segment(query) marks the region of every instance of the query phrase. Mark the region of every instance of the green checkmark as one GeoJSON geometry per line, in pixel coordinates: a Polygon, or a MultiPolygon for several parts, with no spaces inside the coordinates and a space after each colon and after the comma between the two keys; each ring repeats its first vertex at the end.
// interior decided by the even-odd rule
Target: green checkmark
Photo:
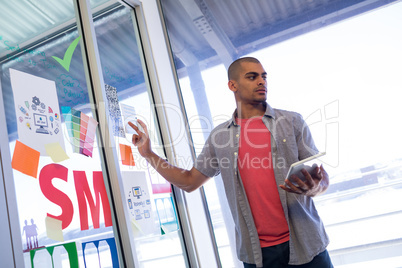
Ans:
{"type": "Polygon", "coordinates": [[[70,45],[66,51],[63,59],[61,59],[55,56],[52,56],[57,62],[69,72],[69,70],[73,54],[78,44],[81,37],[80,36],[74,40],[70,45]]]}

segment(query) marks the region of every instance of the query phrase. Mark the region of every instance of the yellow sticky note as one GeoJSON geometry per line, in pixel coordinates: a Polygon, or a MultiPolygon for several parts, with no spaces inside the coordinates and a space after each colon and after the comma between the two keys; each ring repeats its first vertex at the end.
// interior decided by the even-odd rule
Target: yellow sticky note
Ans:
{"type": "Polygon", "coordinates": [[[131,225],[134,236],[139,236],[137,235],[143,234],[142,230],[138,223],[137,223],[135,219],[131,218],[131,225]]]}
{"type": "Polygon", "coordinates": [[[45,221],[46,227],[46,233],[48,238],[52,239],[57,241],[64,242],[64,239],[62,229],[62,221],[55,219],[51,217],[46,217],[45,221]]]}
{"type": "Polygon", "coordinates": [[[47,153],[51,158],[53,162],[57,163],[63,161],[70,158],[68,156],[65,152],[61,146],[58,142],[56,142],[54,143],[45,144],[45,149],[47,153]]]}

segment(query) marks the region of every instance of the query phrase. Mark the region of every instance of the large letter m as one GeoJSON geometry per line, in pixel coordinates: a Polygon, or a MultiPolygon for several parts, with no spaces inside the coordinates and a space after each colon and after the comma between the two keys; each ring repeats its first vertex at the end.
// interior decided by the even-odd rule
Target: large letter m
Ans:
{"type": "Polygon", "coordinates": [[[95,202],[90,190],[85,172],[86,171],[73,171],[74,176],[74,180],[80,215],[81,230],[85,230],[89,229],[88,222],[87,201],[90,209],[94,229],[99,228],[100,222],[100,201],[102,201],[103,211],[105,223],[105,227],[112,226],[111,211],[109,202],[104,184],[102,172],[98,171],[93,171],[93,187],[95,198],[95,202]]]}

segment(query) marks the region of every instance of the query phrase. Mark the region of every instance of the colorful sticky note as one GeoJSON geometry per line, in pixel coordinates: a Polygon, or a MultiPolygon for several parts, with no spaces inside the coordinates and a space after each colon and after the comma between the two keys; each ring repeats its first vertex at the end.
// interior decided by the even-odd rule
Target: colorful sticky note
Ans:
{"type": "Polygon", "coordinates": [[[98,122],[94,119],[85,114],[80,111],[70,108],[72,107],[62,106],[62,112],[65,120],[65,124],[70,138],[71,143],[73,146],[73,152],[82,154],[87,156],[92,157],[93,147],[95,137],[96,133],[96,129],[98,122]]]}
{"type": "Polygon", "coordinates": [[[118,144],[120,145],[120,153],[123,166],[124,165],[131,166],[135,166],[135,164],[132,152],[131,146],[126,145],[122,144],[118,144]]]}
{"type": "Polygon", "coordinates": [[[54,218],[50,217],[47,216],[45,219],[46,231],[47,237],[54,240],[58,241],[63,242],[64,240],[62,229],[62,221],[59,220],[54,218]]]}
{"type": "Polygon", "coordinates": [[[24,174],[37,178],[38,166],[39,164],[40,152],[35,150],[28,146],[17,140],[16,139],[16,143],[12,160],[12,168],[21,172],[24,174]]]}
{"type": "Polygon", "coordinates": [[[91,117],[90,116],[88,120],[87,131],[84,146],[84,148],[82,154],[86,155],[87,156],[92,157],[93,147],[94,140],[96,133],[96,128],[98,124],[98,122],[94,119],[91,117]]]}
{"type": "Polygon", "coordinates": [[[73,145],[74,145],[73,149],[75,153],[80,153],[80,132],[81,116],[81,112],[77,110],[73,109],[71,109],[72,119],[72,127],[73,141],[73,145]]]}
{"type": "Polygon", "coordinates": [[[141,227],[134,218],[131,218],[131,226],[134,236],[138,236],[143,234],[142,228],[141,227]]]}
{"type": "Polygon", "coordinates": [[[62,114],[68,130],[71,130],[72,128],[72,120],[71,107],[66,106],[62,106],[61,109],[62,114]]]}
{"type": "Polygon", "coordinates": [[[80,153],[82,154],[85,142],[87,130],[88,124],[89,116],[83,113],[81,113],[81,117],[80,134],[80,153]]]}
{"type": "Polygon", "coordinates": [[[62,114],[63,114],[65,125],[67,129],[68,134],[71,141],[73,138],[73,124],[72,120],[71,107],[66,106],[62,106],[61,109],[62,114]]]}
{"type": "Polygon", "coordinates": [[[45,148],[47,153],[51,158],[53,162],[57,163],[63,161],[70,158],[67,155],[64,150],[58,142],[55,143],[53,143],[45,144],[45,148]]]}

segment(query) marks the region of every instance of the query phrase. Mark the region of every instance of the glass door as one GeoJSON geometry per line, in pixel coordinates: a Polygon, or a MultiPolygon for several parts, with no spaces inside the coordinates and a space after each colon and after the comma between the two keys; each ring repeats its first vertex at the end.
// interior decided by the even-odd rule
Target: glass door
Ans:
{"type": "Polygon", "coordinates": [[[132,145],[132,135],[136,132],[127,125],[129,121],[136,123],[138,118],[147,125],[153,147],[160,156],[166,159],[159,130],[152,93],[143,52],[139,39],[138,27],[135,12],[130,8],[117,4],[99,13],[93,10],[95,31],[105,88],[105,101],[108,107],[107,115],[119,161],[119,170],[123,189],[122,193],[122,201],[127,209],[129,225],[133,234],[135,251],[140,267],[187,267],[187,259],[174,197],[171,187],[139,154],[137,148],[132,145]]]}
{"type": "MultiPolygon", "coordinates": [[[[1,104],[6,122],[1,122],[1,144],[8,143],[8,148],[1,147],[2,164],[9,164],[10,175],[6,183],[7,198],[15,198],[18,218],[9,220],[20,227],[20,235],[25,267],[125,267],[123,252],[131,250],[140,267],[159,267],[173,264],[177,267],[187,267],[187,261],[173,196],[170,185],[155,173],[139,155],[131,144],[131,131],[125,127],[128,120],[134,121],[139,117],[149,126],[153,144],[162,145],[146,71],[133,10],[114,1],[91,1],[94,25],[104,86],[101,95],[105,97],[106,117],[94,97],[91,74],[85,58],[88,49],[96,52],[97,47],[84,46],[83,34],[78,30],[73,0],[59,1],[25,1],[24,5],[8,2],[0,3],[1,10],[7,10],[10,18],[2,17],[0,32],[1,104]],[[111,177],[105,164],[107,162],[118,162],[117,177],[111,177]],[[130,250],[122,248],[120,241],[123,236],[133,237],[130,250]],[[106,146],[114,147],[112,156],[103,154],[106,146]],[[102,135],[110,134],[112,143],[103,143],[102,135]],[[115,209],[124,206],[124,217],[117,215],[115,209]],[[126,230],[119,229],[122,220],[130,227],[126,230]],[[111,185],[117,181],[120,188],[112,190],[111,185]],[[110,126],[107,130],[99,129],[103,126],[110,126]],[[102,118],[107,118],[107,123],[101,122],[102,118]]],[[[165,153],[160,148],[159,152],[162,157],[165,153]]]]}
{"type": "MultiPolygon", "coordinates": [[[[119,260],[115,232],[113,228],[114,216],[109,190],[107,186],[107,175],[103,170],[98,139],[98,120],[94,112],[90,88],[85,75],[86,71],[82,56],[81,35],[77,29],[73,1],[26,1],[23,5],[13,2],[2,2],[1,10],[9,10],[10,19],[1,24],[1,42],[0,51],[2,100],[6,119],[4,132],[8,138],[12,177],[7,179],[7,184],[13,184],[16,193],[7,192],[7,196],[15,196],[19,219],[11,219],[20,226],[21,241],[25,267],[98,267],[102,262],[102,267],[119,267],[119,260]]],[[[95,7],[105,1],[93,1],[95,7]]]]}

